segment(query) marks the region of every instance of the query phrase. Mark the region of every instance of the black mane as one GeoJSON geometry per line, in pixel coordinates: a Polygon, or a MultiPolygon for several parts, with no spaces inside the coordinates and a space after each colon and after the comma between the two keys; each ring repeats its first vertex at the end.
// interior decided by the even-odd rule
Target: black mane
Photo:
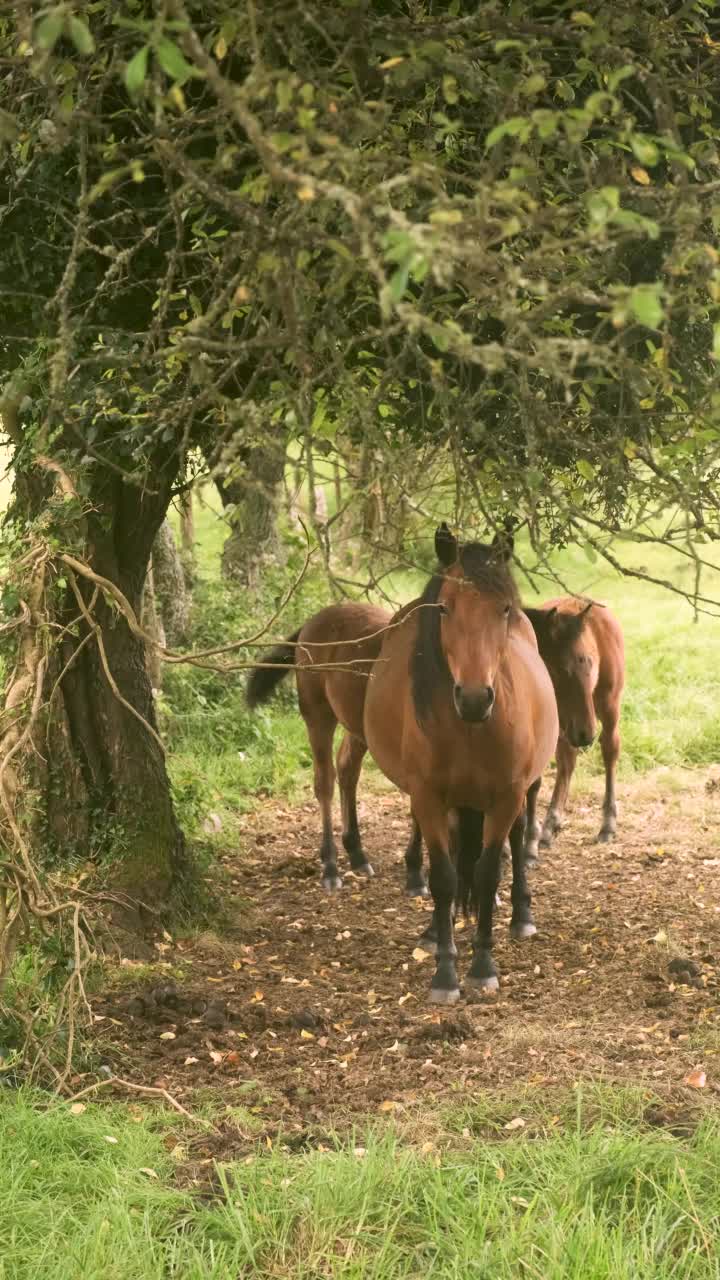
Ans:
{"type": "MultiPolygon", "coordinates": [[[[419,606],[416,637],[410,665],[412,696],[418,722],[421,726],[428,718],[436,691],[450,683],[450,673],[442,650],[440,626],[440,611],[435,606],[447,574],[439,569],[428,582],[418,602],[419,606]]],[[[468,543],[459,550],[459,564],[465,579],[483,591],[506,600],[515,610],[519,609],[519,595],[507,563],[498,553],[497,547],[479,543],[468,543]]]]}

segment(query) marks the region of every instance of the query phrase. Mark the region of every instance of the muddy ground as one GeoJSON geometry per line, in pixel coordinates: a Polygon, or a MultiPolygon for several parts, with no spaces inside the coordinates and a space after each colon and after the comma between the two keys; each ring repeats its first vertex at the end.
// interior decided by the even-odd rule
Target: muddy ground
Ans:
{"type": "MultiPolygon", "coordinates": [[[[317,863],[318,821],[314,801],[294,807],[267,800],[243,820],[242,849],[221,857],[229,930],[188,939],[158,938],[152,967],[123,960],[115,980],[94,1000],[97,1060],[124,1079],[164,1087],[189,1108],[220,1101],[248,1118],[238,1131],[251,1143],[279,1132],[302,1135],[380,1111],[406,1111],[432,1100],[466,1099],[481,1088],[554,1087],[585,1079],[642,1083],[676,1098],[693,1091],[682,1083],[691,1071],[705,1072],[704,1096],[709,1102],[720,1085],[720,788],[716,773],[657,771],[623,788],[618,841],[605,847],[593,843],[599,824],[600,782],[572,799],[566,827],[531,878],[538,937],[521,945],[508,941],[509,886],[505,872],[496,929],[496,954],[502,983],[498,997],[460,1001],[452,1010],[433,1008],[427,998],[434,961],[415,950],[431,906],[404,896],[402,856],[407,830],[407,803],[395,793],[365,789],[360,815],[365,844],[378,876],[370,884],[347,875],[342,893],[328,898],[320,888],[317,863]]],[[[469,926],[458,931],[461,975],[469,962],[469,926]]]]}

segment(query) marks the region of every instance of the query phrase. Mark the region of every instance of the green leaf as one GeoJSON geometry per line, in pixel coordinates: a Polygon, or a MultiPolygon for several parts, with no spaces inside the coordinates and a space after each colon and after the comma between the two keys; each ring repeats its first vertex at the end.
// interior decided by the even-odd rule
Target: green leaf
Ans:
{"type": "Polygon", "coordinates": [[[181,51],[175,43],[165,38],[161,38],[155,47],[156,56],[163,71],[177,83],[181,85],[194,75],[199,74],[186,60],[181,51]]]}
{"type": "Polygon", "coordinates": [[[638,322],[650,328],[657,329],[661,325],[664,313],[661,301],[659,296],[660,288],[658,284],[637,285],[630,293],[630,306],[633,313],[638,322]]]}
{"type": "Polygon", "coordinates": [[[590,462],[584,459],[580,459],[576,461],[576,468],[580,475],[587,480],[593,480],[595,473],[595,468],[590,462]]]}
{"type": "Polygon", "coordinates": [[[124,77],[126,89],[131,96],[138,94],[144,84],[147,72],[149,45],[141,47],[126,65],[124,77]]]}
{"type": "Polygon", "coordinates": [[[513,117],[508,120],[494,127],[488,134],[485,143],[486,150],[494,145],[505,136],[516,136],[524,133],[528,136],[531,126],[530,121],[525,117],[513,117]]]}
{"type": "Polygon", "coordinates": [[[64,26],[64,15],[62,11],[54,10],[39,22],[35,34],[35,43],[42,51],[51,52],[63,32],[64,26]]]}
{"type": "Polygon", "coordinates": [[[388,285],[388,296],[391,301],[396,303],[401,301],[408,283],[412,259],[408,260],[400,264],[389,280],[388,285]]]}
{"type": "Polygon", "coordinates": [[[276,95],[279,112],[285,112],[291,107],[293,96],[293,85],[289,82],[285,80],[277,81],[276,88],[276,95]]]}
{"type": "Polygon", "coordinates": [[[716,360],[720,360],[720,322],[716,322],[713,327],[713,343],[712,352],[713,356],[716,360]]]}
{"type": "Polygon", "coordinates": [[[69,34],[78,52],[82,55],[86,56],[92,54],[95,50],[95,41],[87,24],[82,20],[73,16],[69,22],[69,34]]]}
{"type": "Polygon", "coordinates": [[[642,135],[634,134],[631,138],[631,146],[634,154],[640,164],[652,167],[658,163],[659,157],[659,150],[655,143],[642,135]]]}

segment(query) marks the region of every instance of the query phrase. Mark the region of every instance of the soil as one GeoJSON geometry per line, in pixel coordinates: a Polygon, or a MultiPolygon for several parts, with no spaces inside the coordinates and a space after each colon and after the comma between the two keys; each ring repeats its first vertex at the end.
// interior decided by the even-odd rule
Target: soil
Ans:
{"type": "MultiPolygon", "coordinates": [[[[436,1008],[427,1001],[434,961],[416,950],[418,936],[429,920],[430,903],[405,897],[402,855],[408,831],[407,803],[395,793],[365,791],[359,814],[364,843],[377,875],[370,883],[346,873],[341,893],[328,897],[321,889],[316,858],[319,824],[314,801],[294,807],[267,800],[243,819],[242,848],[222,858],[230,929],[221,936],[159,937],[152,967],[125,959],[111,985],[94,1000],[96,1051],[104,1070],[135,1082],[164,1087],[187,1108],[222,1102],[233,1116],[232,1141],[222,1131],[201,1141],[206,1159],[232,1146],[234,1155],[281,1132],[299,1147],[372,1112],[406,1113],[434,1101],[467,1100],[485,1088],[505,1093],[524,1085],[545,1092],[582,1079],[640,1083],[680,1104],[701,1096],[685,1079],[706,1079],[701,1097],[709,1102],[720,1087],[720,785],[707,771],[657,771],[622,789],[618,841],[606,846],[593,843],[600,823],[600,782],[571,798],[567,824],[530,878],[538,936],[524,944],[509,942],[509,875],[505,872],[494,934],[501,987],[496,998],[462,999],[454,1008],[436,1008]]],[[[471,925],[458,930],[460,974],[469,964],[471,925]]],[[[662,1106],[647,1121],[665,1123],[662,1106]]]]}

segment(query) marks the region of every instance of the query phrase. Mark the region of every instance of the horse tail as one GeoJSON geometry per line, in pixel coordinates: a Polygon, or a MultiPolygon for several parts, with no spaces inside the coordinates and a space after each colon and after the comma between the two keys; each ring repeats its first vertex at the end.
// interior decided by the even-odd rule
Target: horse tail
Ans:
{"type": "Polygon", "coordinates": [[[457,813],[457,825],[455,835],[455,858],[458,881],[457,902],[462,913],[466,918],[477,911],[477,891],[475,883],[475,868],[483,847],[483,815],[480,811],[468,808],[458,808],[457,813]]]}
{"type": "Polygon", "coordinates": [[[278,685],[287,675],[295,660],[295,652],[301,629],[300,627],[293,635],[264,654],[260,661],[262,665],[253,668],[247,683],[245,695],[247,705],[251,710],[264,703],[269,699],[278,685]]]}

